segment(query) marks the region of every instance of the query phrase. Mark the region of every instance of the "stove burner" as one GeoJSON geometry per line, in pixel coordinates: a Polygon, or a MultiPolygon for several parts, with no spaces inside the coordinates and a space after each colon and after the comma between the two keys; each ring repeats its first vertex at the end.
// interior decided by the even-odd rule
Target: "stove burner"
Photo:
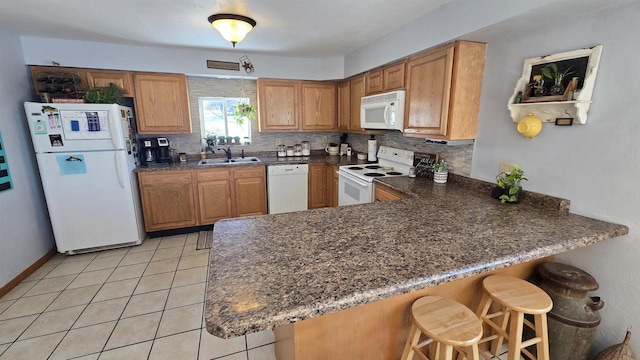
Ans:
{"type": "Polygon", "coordinates": [[[369,165],[364,167],[367,169],[378,169],[382,166],[376,165],[369,165]]]}
{"type": "Polygon", "coordinates": [[[374,177],[381,177],[385,176],[385,174],[379,173],[375,173],[371,172],[369,173],[364,173],[365,176],[374,177]]]}
{"type": "Polygon", "coordinates": [[[393,171],[389,172],[387,172],[386,175],[402,175],[402,173],[393,171]]]}
{"type": "Polygon", "coordinates": [[[362,167],[354,166],[352,167],[347,168],[350,170],[363,170],[363,168],[362,167]]]}

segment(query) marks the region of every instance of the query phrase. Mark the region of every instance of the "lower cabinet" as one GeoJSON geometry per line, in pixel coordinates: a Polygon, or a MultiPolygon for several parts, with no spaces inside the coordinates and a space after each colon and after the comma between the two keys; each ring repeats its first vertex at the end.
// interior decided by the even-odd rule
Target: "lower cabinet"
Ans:
{"type": "Polygon", "coordinates": [[[392,189],[387,186],[379,184],[375,184],[375,201],[386,201],[403,199],[408,197],[407,195],[392,189]]]}
{"type": "Polygon", "coordinates": [[[234,177],[235,206],[236,210],[234,215],[238,217],[242,216],[261,215],[267,213],[266,196],[266,178],[264,165],[257,167],[240,167],[233,169],[234,177]]]}
{"type": "Polygon", "coordinates": [[[204,171],[196,171],[199,206],[200,222],[201,225],[210,224],[221,219],[233,217],[233,186],[231,174],[230,170],[206,170],[204,171]]]}
{"type": "Polygon", "coordinates": [[[337,176],[338,165],[330,165],[323,163],[311,163],[309,166],[309,186],[308,205],[309,209],[338,206],[338,174],[337,176]]]}
{"type": "Polygon", "coordinates": [[[180,171],[139,172],[138,176],[146,231],[150,232],[211,224],[221,219],[243,216],[267,214],[265,166],[251,166],[249,167],[180,171]]]}
{"type": "Polygon", "coordinates": [[[145,228],[148,232],[194,226],[198,225],[196,206],[197,200],[192,171],[166,171],[161,172],[143,172],[138,174],[145,228]]]}

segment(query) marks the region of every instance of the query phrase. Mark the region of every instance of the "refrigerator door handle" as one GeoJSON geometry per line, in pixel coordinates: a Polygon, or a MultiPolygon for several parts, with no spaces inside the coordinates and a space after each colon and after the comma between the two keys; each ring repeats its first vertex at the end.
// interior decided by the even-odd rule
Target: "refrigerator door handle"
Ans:
{"type": "Polygon", "coordinates": [[[109,130],[113,147],[115,148],[113,149],[118,149],[118,143],[116,131],[115,132],[116,126],[115,122],[117,118],[110,110],[108,118],[109,126],[109,130]]]}
{"type": "Polygon", "coordinates": [[[124,184],[121,170],[121,166],[119,154],[116,150],[116,152],[114,152],[115,162],[116,170],[116,174],[120,187],[124,189],[124,184]]]}

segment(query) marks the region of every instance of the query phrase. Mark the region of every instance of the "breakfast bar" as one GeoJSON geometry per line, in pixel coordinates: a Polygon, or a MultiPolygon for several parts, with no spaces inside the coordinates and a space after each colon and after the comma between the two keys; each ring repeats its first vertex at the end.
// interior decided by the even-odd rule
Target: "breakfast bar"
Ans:
{"type": "Polygon", "coordinates": [[[409,327],[408,306],[415,299],[430,293],[451,297],[473,308],[479,300],[479,281],[489,273],[503,273],[527,279],[540,262],[551,261],[554,255],[626,234],[628,227],[569,213],[569,201],[533,193],[523,193],[520,204],[502,204],[489,196],[491,184],[453,175],[447,185],[434,184],[430,179],[399,177],[377,181],[410,197],[402,200],[312,210],[293,213],[231,219],[217,222],[214,227],[205,312],[207,330],[218,337],[229,338],[263,330],[274,329],[276,336],[276,352],[278,359],[328,359],[349,358],[398,359],[409,327]]]}

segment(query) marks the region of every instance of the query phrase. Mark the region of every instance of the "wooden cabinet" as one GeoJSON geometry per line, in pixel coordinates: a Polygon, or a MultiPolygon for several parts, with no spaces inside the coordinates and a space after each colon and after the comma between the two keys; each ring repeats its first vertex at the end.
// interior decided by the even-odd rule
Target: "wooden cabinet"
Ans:
{"type": "Polygon", "coordinates": [[[338,206],[338,177],[337,173],[338,169],[338,165],[330,165],[323,163],[309,163],[309,182],[308,205],[309,209],[338,206]]]}
{"type": "Polygon", "coordinates": [[[379,184],[375,184],[375,201],[386,201],[403,199],[408,197],[407,195],[397,191],[385,185],[379,184]]]}
{"type": "Polygon", "coordinates": [[[368,95],[383,92],[383,72],[381,68],[376,70],[372,70],[366,73],[366,94],[368,95]]]}
{"type": "Polygon", "coordinates": [[[355,132],[365,132],[360,125],[360,115],[361,99],[365,94],[365,77],[366,76],[362,75],[351,79],[350,83],[350,131],[355,132]]]}
{"type": "Polygon", "coordinates": [[[198,190],[198,198],[200,221],[200,225],[211,224],[218,220],[225,218],[230,218],[234,216],[232,186],[232,177],[230,169],[213,169],[207,170],[196,171],[198,190]]]}
{"type": "Polygon", "coordinates": [[[111,83],[115,84],[119,88],[123,90],[123,97],[133,97],[134,93],[133,80],[131,72],[125,71],[106,70],[88,69],[85,72],[88,88],[97,87],[109,87],[111,83]]]}
{"type": "Polygon", "coordinates": [[[309,209],[320,208],[328,206],[327,200],[328,196],[328,185],[329,183],[327,174],[329,167],[326,163],[309,163],[308,188],[308,205],[309,209]]]}
{"type": "Polygon", "coordinates": [[[386,66],[385,67],[369,71],[366,75],[366,94],[368,95],[395,90],[403,89],[405,85],[405,70],[406,62],[402,60],[402,62],[386,66]]]}
{"type": "Polygon", "coordinates": [[[53,66],[29,66],[34,90],[36,94],[49,93],[51,98],[82,98],[87,86],[86,75],[84,69],[78,68],[72,68],[53,66]]]}
{"type": "Polygon", "coordinates": [[[421,137],[438,138],[451,140],[464,139],[474,139],[476,135],[486,44],[458,41],[427,52],[418,56],[412,57],[407,61],[405,124],[404,136],[421,137]]]}
{"type": "Polygon", "coordinates": [[[334,130],[337,128],[336,115],[336,84],[332,82],[305,82],[301,82],[301,96],[302,130],[334,130]]]}
{"type": "Polygon", "coordinates": [[[350,109],[351,109],[350,98],[351,86],[350,88],[351,81],[343,81],[337,84],[337,126],[338,130],[346,131],[350,130],[350,118],[351,114],[350,109]]]}
{"type": "Polygon", "coordinates": [[[328,194],[327,206],[333,207],[338,206],[338,202],[339,180],[337,172],[339,167],[338,165],[329,165],[327,176],[328,180],[328,194]]]}
{"type": "Polygon", "coordinates": [[[194,226],[198,224],[196,209],[196,194],[194,186],[192,171],[167,171],[165,172],[144,172],[138,173],[145,227],[147,232],[194,226]]]}
{"type": "Polygon", "coordinates": [[[259,131],[290,131],[299,129],[299,123],[300,85],[299,81],[264,79],[257,79],[257,85],[259,112],[259,131]]]}
{"type": "Polygon", "coordinates": [[[135,104],[138,130],[139,134],[186,134],[191,133],[191,124],[186,76],[181,74],[141,73],[135,73],[133,77],[135,93],[135,104]]]}
{"type": "Polygon", "coordinates": [[[235,208],[235,216],[263,215],[267,213],[266,196],[266,178],[264,166],[253,166],[251,167],[237,167],[233,168],[234,180],[235,208]]]}

